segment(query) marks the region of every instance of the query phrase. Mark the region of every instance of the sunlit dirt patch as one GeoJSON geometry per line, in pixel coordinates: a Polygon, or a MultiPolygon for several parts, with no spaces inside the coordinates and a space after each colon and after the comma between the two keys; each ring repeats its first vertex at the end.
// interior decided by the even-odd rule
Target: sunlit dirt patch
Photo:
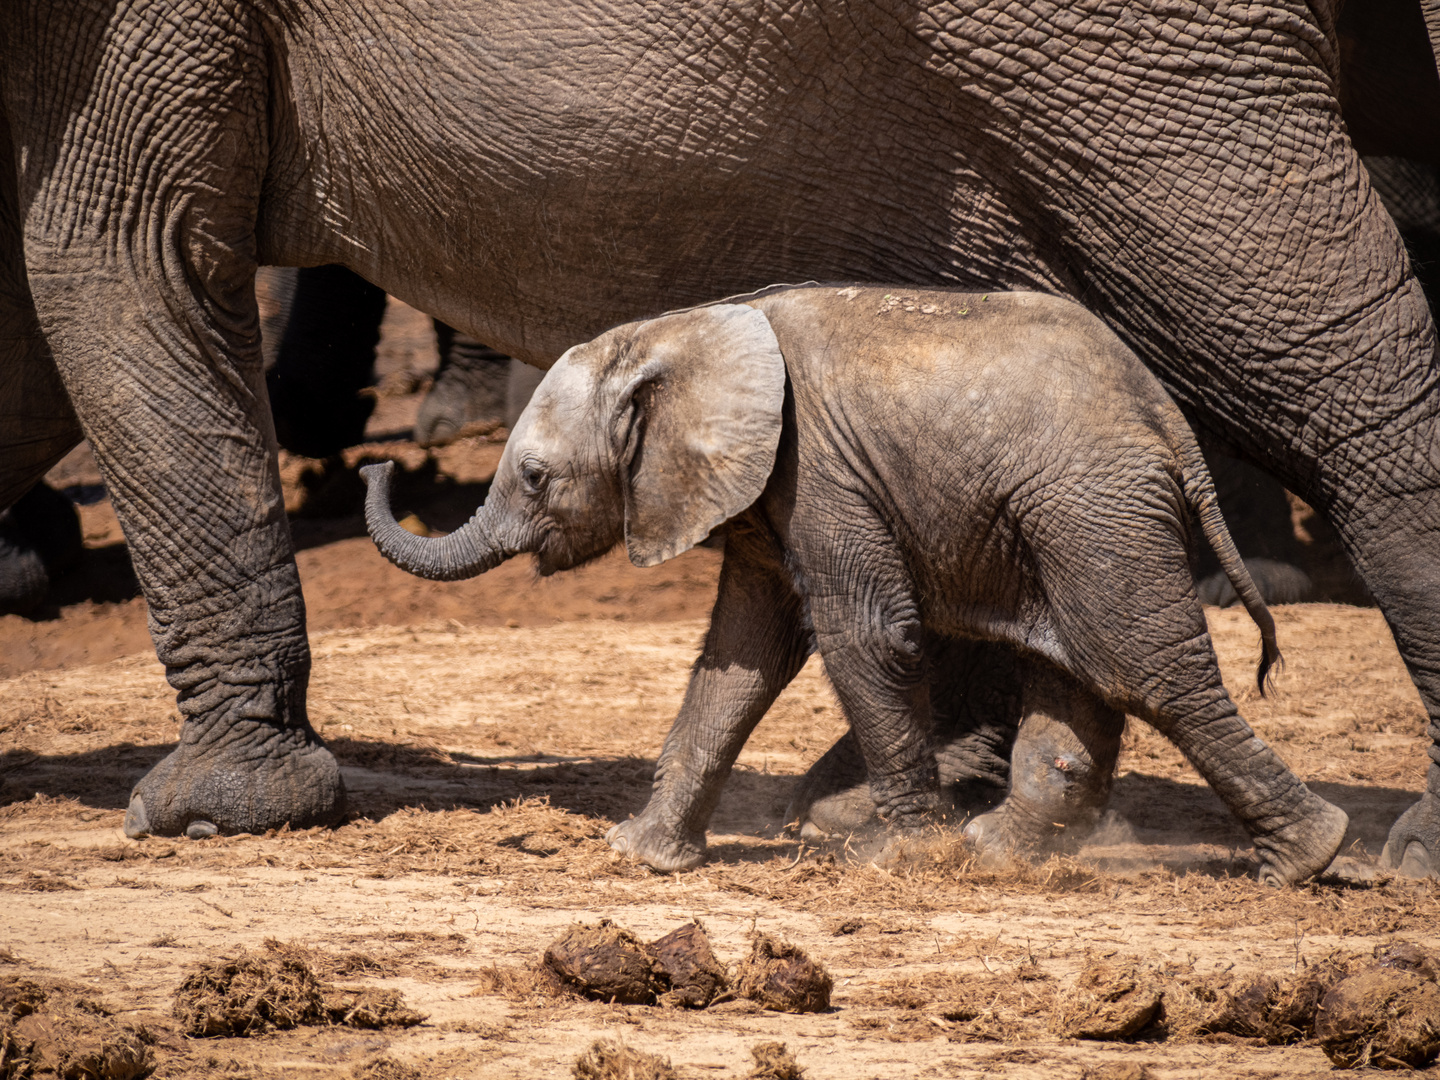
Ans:
{"type": "Polygon", "coordinates": [[[711,838],[712,861],[693,871],[661,876],[610,851],[605,831],[646,804],[655,756],[683,690],[701,625],[592,625],[536,630],[441,625],[317,634],[313,713],[346,769],[353,815],[339,827],[201,840],[126,840],[119,830],[131,781],[174,743],[172,692],[148,657],[0,683],[0,972],[40,984],[48,978],[103,988],[114,1021],[151,1031],[158,1077],[400,1076],[568,1078],[576,1059],[601,1038],[668,1061],[681,1077],[748,1075],[756,1043],[783,1042],[810,1077],[986,1074],[1040,1080],[1083,1075],[1316,1075],[1332,1065],[1305,1019],[1317,972],[1376,962],[1371,951],[1400,937],[1431,954],[1440,948],[1440,901],[1434,886],[1375,875],[1373,861],[1390,823],[1423,783],[1423,715],[1378,614],[1319,607],[1277,612],[1288,667],[1272,700],[1247,695],[1256,633],[1238,612],[1213,614],[1214,638],[1245,715],[1313,787],[1351,812],[1350,858],[1371,873],[1276,891],[1256,884],[1248,841],[1169,744],[1132,723],[1107,825],[1080,854],[996,871],[978,868],[953,836],[940,836],[878,867],[858,842],[802,846],[779,829],[791,783],[842,731],[830,692],[813,661],[757,730],[726,790],[711,838]],[[698,917],[722,965],[744,959],[757,932],[794,943],[834,979],[828,1012],[783,1015],[735,995],[698,1010],[610,1004],[567,993],[539,966],[545,947],[568,926],[607,918],[651,943],[698,917]],[[265,950],[266,938],[286,942],[319,982],[394,992],[428,1021],[398,1030],[304,1025],[245,1038],[183,1039],[168,1010],[178,987],[197,965],[265,950]],[[1055,1028],[1063,1003],[1103,988],[1082,982],[1095,969],[1146,972],[1161,984],[1161,1012],[1123,1042],[1068,1038],[1055,1028]]]}

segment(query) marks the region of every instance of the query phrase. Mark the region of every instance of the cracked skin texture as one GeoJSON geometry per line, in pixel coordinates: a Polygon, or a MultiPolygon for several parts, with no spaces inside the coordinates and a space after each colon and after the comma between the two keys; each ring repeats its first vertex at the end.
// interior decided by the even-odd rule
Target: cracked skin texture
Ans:
{"type": "MultiPolygon", "coordinates": [[[[19,3],[0,11],[0,476],[0,502],[12,502],[84,433],[92,442],[127,536],[193,752],[137,785],[142,802],[171,805],[167,823],[245,817],[278,825],[303,813],[267,781],[222,798],[202,775],[287,764],[331,791],[333,764],[304,719],[309,652],[262,386],[252,280],[255,264],[340,264],[499,350],[542,365],[609,324],[781,280],[881,280],[990,289],[1031,287],[1084,299],[1160,377],[1207,443],[1261,463],[1333,522],[1384,613],[1431,717],[1440,717],[1440,573],[1435,330],[1398,238],[1370,188],[1340,116],[1336,86],[1343,63],[1332,4],[985,3],[738,6],[570,2],[552,5],[542,26],[522,3],[344,4],[335,0],[19,3]]],[[[1440,762],[1425,796],[1396,827],[1390,857],[1426,871],[1440,854],[1440,762]]],[[[1427,87],[1437,76],[1396,52],[1427,87]]],[[[1440,15],[1424,6],[1433,46],[1440,15]]]]}

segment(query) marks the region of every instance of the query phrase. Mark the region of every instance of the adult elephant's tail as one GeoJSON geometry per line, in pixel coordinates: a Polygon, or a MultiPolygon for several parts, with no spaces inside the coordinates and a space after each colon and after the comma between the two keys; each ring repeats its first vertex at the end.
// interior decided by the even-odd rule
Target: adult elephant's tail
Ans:
{"type": "Polygon", "coordinates": [[[1277,643],[1274,619],[1238,551],[1221,512],[1213,481],[1198,445],[1187,429],[1181,447],[1184,494],[1222,568],[1241,602],[1261,632],[1262,652],[1257,671],[1257,684],[1263,696],[1267,690],[1267,680],[1272,667],[1283,660],[1277,643]]]}

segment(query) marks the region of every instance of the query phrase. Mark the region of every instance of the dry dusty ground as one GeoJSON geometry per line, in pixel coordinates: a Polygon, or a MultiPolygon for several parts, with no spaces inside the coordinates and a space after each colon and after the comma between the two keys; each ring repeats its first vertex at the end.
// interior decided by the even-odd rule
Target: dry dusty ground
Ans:
{"type": "MultiPolygon", "coordinates": [[[[1248,844],[1173,749],[1144,728],[1131,728],[1104,845],[1018,873],[981,873],[945,844],[891,870],[799,848],[778,833],[789,784],[842,730],[832,696],[812,661],[747,746],[715,823],[711,864],[664,878],[612,856],[603,832],[644,805],[654,756],[679,700],[702,624],[598,621],[512,629],[444,623],[317,632],[312,714],[344,765],[353,815],[341,828],[199,841],[128,841],[119,830],[129,782],[172,746],[177,726],[170,690],[148,654],[70,670],[34,670],[0,684],[0,976],[84,983],[124,1020],[148,1026],[160,1077],[352,1076],[385,1055],[429,1077],[561,1077],[599,1034],[670,1058],[682,1078],[745,1076],[753,1043],[783,1039],[810,1077],[1099,1076],[1308,1076],[1331,1068],[1314,1043],[1270,1047],[1227,1036],[1184,1035],[1176,980],[1260,971],[1283,975],[1399,937],[1440,948],[1440,899],[1433,885],[1381,880],[1267,891],[1248,879],[1248,844]],[[698,916],[723,962],[740,959],[753,927],[791,939],[828,967],[837,981],[831,1012],[791,1017],[736,1000],[698,1013],[560,999],[515,988],[515,977],[568,924],[604,916],[650,939],[698,916]],[[181,1039],[170,1013],[176,988],[194,964],[262,947],[267,938],[320,949],[340,982],[394,988],[430,1019],[406,1030],[304,1027],[247,1038],[181,1039]],[[1134,963],[1169,981],[1167,1020],[1129,1043],[1079,1042],[1054,1035],[1055,1001],[1095,962],[1134,963]]],[[[1250,690],[1257,634],[1240,612],[1211,612],[1227,679],[1250,720],[1318,791],[1352,814],[1351,854],[1363,867],[1423,781],[1422,711],[1377,611],[1320,605],[1276,609],[1288,664],[1273,700],[1250,690]]]]}

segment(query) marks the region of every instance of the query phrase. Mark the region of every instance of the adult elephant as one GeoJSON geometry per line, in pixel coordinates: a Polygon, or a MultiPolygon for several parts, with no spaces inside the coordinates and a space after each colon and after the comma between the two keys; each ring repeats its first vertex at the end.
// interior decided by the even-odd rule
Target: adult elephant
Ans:
{"type": "MultiPolygon", "coordinates": [[[[561,0],[540,20],[518,2],[354,5],[334,1],[15,1],[0,13],[4,111],[0,140],[0,505],[13,500],[84,433],[94,445],[149,603],[152,632],[185,721],[179,747],[135,786],[128,831],[245,830],[332,820],[344,801],[338,769],[305,718],[309,654],[264,393],[253,286],[255,264],[339,264],[496,348],[540,366],[616,321],[777,281],[828,279],[1038,288],[1081,298],[1137,349],[1214,447],[1257,460],[1333,520],[1386,615],[1440,737],[1440,460],[1435,329],[1395,228],[1373,194],[1339,115],[1334,2],[1221,3],[1181,9],[1159,0],[902,4],[898,0],[782,7],[561,0]]],[[[1423,872],[1440,866],[1440,748],[1427,795],[1396,824],[1388,857],[1423,872]]]]}

